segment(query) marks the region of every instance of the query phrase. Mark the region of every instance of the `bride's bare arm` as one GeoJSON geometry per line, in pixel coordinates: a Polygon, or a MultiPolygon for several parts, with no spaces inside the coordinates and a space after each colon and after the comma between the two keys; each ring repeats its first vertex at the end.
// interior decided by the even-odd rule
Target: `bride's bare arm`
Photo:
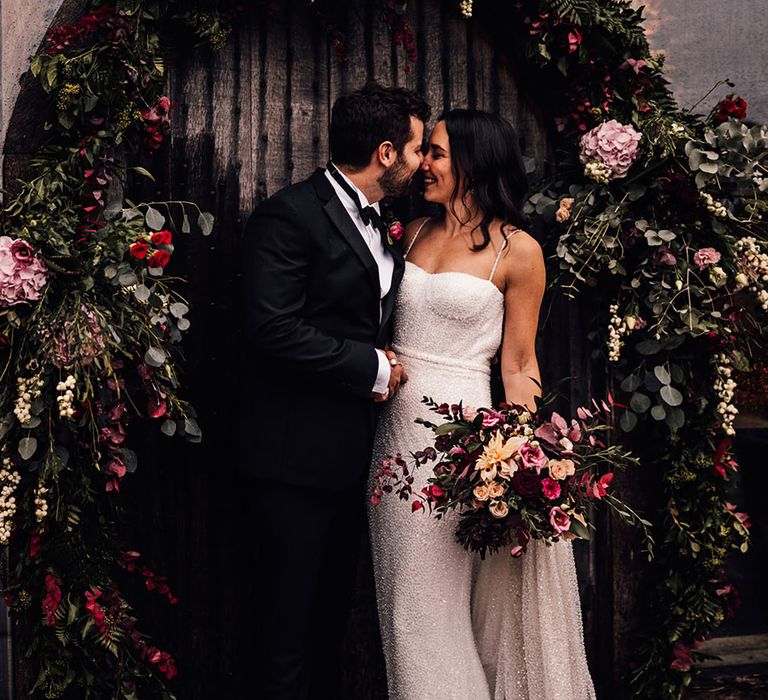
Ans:
{"type": "Polygon", "coordinates": [[[535,408],[534,397],[541,394],[539,387],[532,380],[541,381],[535,349],[536,336],[541,303],[546,283],[546,276],[543,255],[540,245],[527,233],[520,231],[510,237],[508,248],[502,259],[503,278],[505,285],[505,315],[501,353],[501,368],[506,400],[511,403],[526,405],[531,409],[535,408]]]}

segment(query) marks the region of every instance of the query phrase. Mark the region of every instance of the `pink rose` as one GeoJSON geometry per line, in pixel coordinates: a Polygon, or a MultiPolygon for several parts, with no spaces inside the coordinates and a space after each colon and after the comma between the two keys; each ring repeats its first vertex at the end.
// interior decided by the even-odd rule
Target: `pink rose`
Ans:
{"type": "Polygon", "coordinates": [[[721,254],[713,248],[707,247],[698,250],[694,255],[693,260],[694,262],[700,270],[710,266],[719,262],[721,258],[721,254]]]}
{"type": "Polygon", "coordinates": [[[553,500],[559,497],[561,493],[561,487],[559,482],[549,478],[544,478],[542,481],[542,490],[546,499],[553,500]]]}
{"type": "Polygon", "coordinates": [[[550,513],[550,522],[555,531],[559,534],[568,531],[570,526],[570,517],[559,507],[553,507],[550,513]]]}
{"type": "Polygon", "coordinates": [[[534,447],[531,443],[526,442],[520,447],[519,452],[523,464],[526,468],[535,469],[537,473],[540,473],[541,469],[547,465],[548,459],[539,446],[534,447]]]}

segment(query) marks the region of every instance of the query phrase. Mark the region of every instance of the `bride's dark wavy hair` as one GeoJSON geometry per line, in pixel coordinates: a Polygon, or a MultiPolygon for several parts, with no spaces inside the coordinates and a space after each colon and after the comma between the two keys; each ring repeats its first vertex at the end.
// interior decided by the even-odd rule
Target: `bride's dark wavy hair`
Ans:
{"type": "Polygon", "coordinates": [[[479,110],[456,109],[446,112],[441,118],[445,123],[450,145],[451,164],[456,183],[449,204],[452,213],[461,221],[469,221],[473,215],[466,198],[471,197],[483,216],[479,225],[483,238],[482,242],[474,246],[474,250],[483,250],[490,242],[490,223],[495,219],[501,219],[503,224],[523,228],[527,224],[522,211],[523,199],[528,189],[528,182],[515,129],[501,116],[479,110]],[[464,213],[460,216],[457,210],[457,203],[461,205],[464,213]]]}

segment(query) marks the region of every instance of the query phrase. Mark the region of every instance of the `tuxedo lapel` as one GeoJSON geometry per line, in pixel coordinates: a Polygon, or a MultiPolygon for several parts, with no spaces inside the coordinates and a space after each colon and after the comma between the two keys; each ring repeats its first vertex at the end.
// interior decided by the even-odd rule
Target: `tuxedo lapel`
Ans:
{"type": "Polygon", "coordinates": [[[402,251],[398,245],[391,245],[388,249],[394,260],[394,267],[391,285],[389,291],[382,301],[382,306],[380,328],[380,332],[385,328],[391,317],[394,307],[395,300],[399,286],[403,277],[405,264],[402,251]]]}

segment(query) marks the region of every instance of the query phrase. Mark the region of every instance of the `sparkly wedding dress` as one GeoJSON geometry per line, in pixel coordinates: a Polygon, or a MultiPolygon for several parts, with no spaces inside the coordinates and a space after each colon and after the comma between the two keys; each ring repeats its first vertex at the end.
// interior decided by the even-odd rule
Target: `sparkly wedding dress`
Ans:
{"type": "MultiPolygon", "coordinates": [[[[411,513],[410,505],[391,494],[369,509],[374,566],[381,632],[386,660],[390,700],[588,700],[596,698],[586,662],[575,568],[570,544],[563,542],[550,546],[532,540],[526,554],[516,560],[502,551],[482,561],[455,542],[453,516],[437,521],[423,513],[411,513]]],[[[490,406],[490,362],[501,342],[505,297],[492,282],[498,257],[488,280],[458,272],[428,273],[408,261],[397,299],[393,348],[407,369],[409,380],[386,407],[377,432],[374,457],[420,449],[428,445],[432,432],[413,421],[417,417],[431,418],[420,398],[427,395],[439,402],[462,402],[475,407],[490,406]]],[[[414,491],[420,490],[429,474],[428,465],[417,472],[414,491]]]]}

